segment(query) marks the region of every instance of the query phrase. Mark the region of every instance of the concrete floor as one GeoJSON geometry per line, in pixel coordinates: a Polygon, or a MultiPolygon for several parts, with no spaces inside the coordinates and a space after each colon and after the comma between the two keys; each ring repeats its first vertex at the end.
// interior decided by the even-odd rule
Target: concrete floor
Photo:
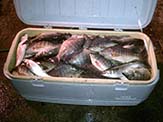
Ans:
{"type": "MultiPolygon", "coordinates": [[[[2,0],[0,3],[0,51],[1,49],[0,56],[0,122],[16,122],[14,121],[20,122],[24,121],[25,122],[45,121],[54,122],[52,121],[59,122],[163,122],[163,106],[162,108],[163,100],[163,83],[160,81],[163,80],[163,71],[161,73],[161,77],[159,82],[156,86],[154,90],[147,100],[139,105],[134,107],[108,107],[88,106],[66,105],[55,104],[35,102],[27,101],[19,95],[19,94],[15,89],[9,80],[6,79],[3,74],[3,66],[5,62],[8,51],[16,34],[18,32],[24,28],[29,27],[33,27],[28,25],[23,24],[17,17],[15,11],[12,0],[2,0]]],[[[163,67],[163,24],[163,0],[158,0],[157,7],[152,21],[148,27],[144,29],[145,33],[150,37],[154,45],[158,63],[159,69],[162,71],[163,67]]]]}

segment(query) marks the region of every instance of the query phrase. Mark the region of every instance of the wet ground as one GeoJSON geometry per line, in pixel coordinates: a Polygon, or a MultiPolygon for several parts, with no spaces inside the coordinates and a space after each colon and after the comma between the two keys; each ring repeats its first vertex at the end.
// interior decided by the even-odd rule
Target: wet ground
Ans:
{"type": "MultiPolygon", "coordinates": [[[[110,107],[88,106],[66,105],[46,103],[28,101],[23,98],[19,94],[15,89],[9,80],[6,79],[3,74],[3,66],[5,62],[8,51],[16,34],[18,32],[24,28],[32,26],[23,24],[16,16],[15,11],[13,4],[13,0],[2,0],[0,3],[0,122],[35,122],[39,121],[40,122],[44,121],[51,122],[163,122],[163,106],[162,108],[163,102],[163,83],[161,82],[163,79],[163,72],[161,72],[160,79],[158,83],[152,93],[146,101],[137,106],[129,107],[116,107],[114,106],[110,107]]],[[[158,0],[157,7],[152,21],[148,27],[144,29],[145,33],[149,35],[154,45],[158,63],[158,66],[161,71],[163,70],[163,0],[158,0]]]]}

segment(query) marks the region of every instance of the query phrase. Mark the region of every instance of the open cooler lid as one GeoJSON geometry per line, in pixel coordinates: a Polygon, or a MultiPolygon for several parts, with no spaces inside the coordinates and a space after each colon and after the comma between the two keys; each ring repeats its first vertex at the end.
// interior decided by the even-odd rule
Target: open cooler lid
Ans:
{"type": "Polygon", "coordinates": [[[17,14],[20,19],[25,23],[31,25],[55,26],[68,27],[92,28],[117,29],[139,29],[140,27],[144,28],[145,27],[149,24],[151,20],[156,6],[157,0],[83,0],[29,0],[14,0],[14,2],[17,14]]]}

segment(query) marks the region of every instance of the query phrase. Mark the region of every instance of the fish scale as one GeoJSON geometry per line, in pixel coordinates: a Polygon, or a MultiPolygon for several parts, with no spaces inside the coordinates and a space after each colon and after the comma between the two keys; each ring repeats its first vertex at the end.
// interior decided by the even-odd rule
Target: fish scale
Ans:
{"type": "Polygon", "coordinates": [[[39,42],[34,42],[29,45],[26,51],[26,57],[30,57],[34,55],[37,57],[43,56],[47,56],[53,54],[54,54],[54,55],[58,53],[59,48],[61,44],[56,44],[56,45],[47,41],[37,41],[39,42]]]}
{"type": "Polygon", "coordinates": [[[99,52],[104,49],[108,47],[111,47],[116,45],[118,44],[108,39],[103,37],[104,38],[97,36],[95,37],[94,38],[89,48],[91,50],[97,52],[99,52]]]}
{"type": "Polygon", "coordinates": [[[90,58],[92,63],[95,67],[101,71],[103,71],[109,68],[111,68],[112,65],[110,60],[105,59],[104,57],[99,54],[95,53],[97,54],[90,54],[90,58]]]}
{"type": "Polygon", "coordinates": [[[79,52],[83,47],[85,40],[83,37],[84,36],[79,36],[75,35],[71,37],[63,42],[58,53],[57,58],[59,62],[61,59],[65,61],[66,60],[71,57],[72,54],[75,53],[79,52]]]}
{"type": "Polygon", "coordinates": [[[119,46],[115,46],[106,48],[98,53],[102,54],[101,55],[108,59],[111,59],[119,61],[123,63],[124,63],[136,60],[140,60],[140,55],[137,53],[135,53],[128,49],[124,48],[123,47],[118,45],[119,46]]]}
{"type": "MultiPolygon", "coordinates": [[[[33,43],[27,48],[31,49],[30,48],[34,51],[36,51],[43,48],[50,48],[48,47],[53,48],[54,44],[51,43],[47,41],[38,41],[40,42],[33,43]]],[[[27,51],[28,51],[28,50],[27,49],[27,51]]]]}
{"type": "Polygon", "coordinates": [[[90,64],[90,59],[89,55],[90,51],[86,49],[83,49],[82,51],[76,54],[76,53],[72,55],[70,60],[66,61],[67,62],[78,67],[82,67],[86,64],[90,64]]]}
{"type": "Polygon", "coordinates": [[[71,36],[71,34],[70,33],[66,33],[52,32],[44,32],[37,35],[38,36],[31,37],[30,43],[32,43],[36,41],[40,41],[45,40],[55,44],[61,43],[65,40],[71,36]]]}

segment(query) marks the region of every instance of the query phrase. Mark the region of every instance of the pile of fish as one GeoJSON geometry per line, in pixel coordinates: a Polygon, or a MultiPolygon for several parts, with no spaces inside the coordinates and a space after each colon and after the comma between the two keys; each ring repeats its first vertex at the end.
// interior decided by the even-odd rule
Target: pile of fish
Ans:
{"type": "Polygon", "coordinates": [[[25,34],[21,37],[17,47],[16,62],[14,69],[12,71],[12,75],[23,76],[29,76],[52,77],[65,77],[88,78],[101,78],[133,80],[149,80],[151,76],[151,68],[147,61],[148,56],[146,50],[143,40],[126,35],[127,36],[105,36],[93,35],[81,34],[77,35],[68,33],[50,32],[44,32],[37,35],[31,37],[27,34],[25,34]]]}

